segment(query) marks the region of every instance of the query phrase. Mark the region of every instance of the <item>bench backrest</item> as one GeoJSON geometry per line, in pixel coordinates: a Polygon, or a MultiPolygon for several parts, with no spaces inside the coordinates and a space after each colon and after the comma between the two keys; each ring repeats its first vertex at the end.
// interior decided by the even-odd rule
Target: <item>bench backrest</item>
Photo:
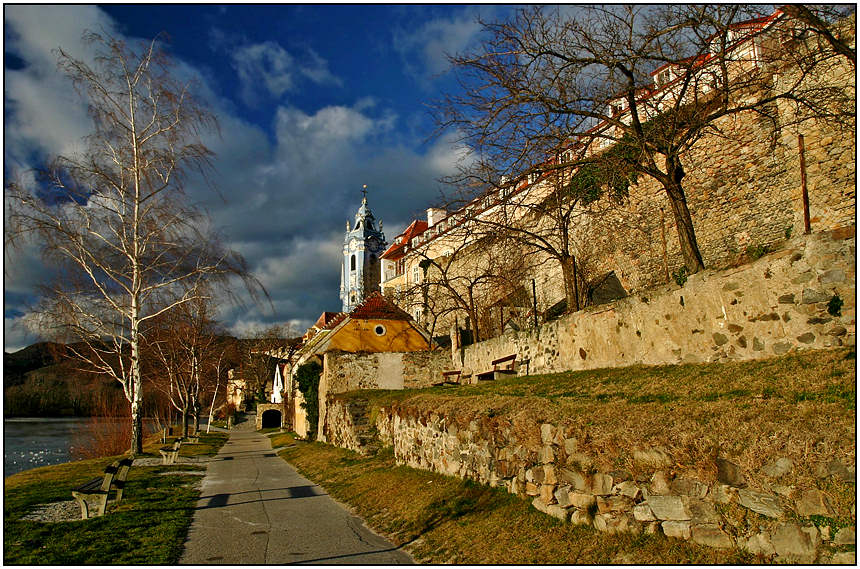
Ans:
{"type": "Polygon", "coordinates": [[[118,471],[120,461],[116,461],[111,464],[105,468],[104,474],[104,478],[101,485],[100,490],[104,492],[108,492],[109,491],[114,478],[118,471]]]}
{"type": "Polygon", "coordinates": [[[516,354],[513,354],[502,358],[500,358],[493,361],[492,360],[492,364],[494,367],[500,364],[506,363],[511,361],[512,365],[516,358],[516,354]]]}
{"type": "Polygon", "coordinates": [[[132,464],[133,459],[127,457],[120,460],[118,464],[118,470],[115,479],[115,484],[123,482],[127,479],[128,473],[132,464]]]}

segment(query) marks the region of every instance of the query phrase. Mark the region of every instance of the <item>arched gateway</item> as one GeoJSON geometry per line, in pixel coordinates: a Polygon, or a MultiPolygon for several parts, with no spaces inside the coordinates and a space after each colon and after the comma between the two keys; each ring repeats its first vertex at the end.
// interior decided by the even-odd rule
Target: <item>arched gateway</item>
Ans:
{"type": "Polygon", "coordinates": [[[283,406],[280,402],[276,404],[257,404],[256,429],[271,428],[283,428],[283,406]]]}

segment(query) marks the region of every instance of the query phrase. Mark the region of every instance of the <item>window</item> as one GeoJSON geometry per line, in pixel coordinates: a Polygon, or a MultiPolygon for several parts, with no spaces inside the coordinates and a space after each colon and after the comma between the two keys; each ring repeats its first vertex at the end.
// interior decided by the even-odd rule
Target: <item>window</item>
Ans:
{"type": "Polygon", "coordinates": [[[414,283],[419,283],[420,281],[421,271],[420,267],[416,265],[416,266],[413,267],[412,272],[412,279],[414,283]]]}
{"type": "Polygon", "coordinates": [[[353,255],[351,255],[350,265],[350,269],[351,271],[355,271],[356,269],[356,257],[354,253],[353,255]]]}
{"type": "Polygon", "coordinates": [[[375,334],[378,336],[383,336],[386,334],[386,330],[385,326],[381,325],[376,325],[374,329],[375,334]]]}

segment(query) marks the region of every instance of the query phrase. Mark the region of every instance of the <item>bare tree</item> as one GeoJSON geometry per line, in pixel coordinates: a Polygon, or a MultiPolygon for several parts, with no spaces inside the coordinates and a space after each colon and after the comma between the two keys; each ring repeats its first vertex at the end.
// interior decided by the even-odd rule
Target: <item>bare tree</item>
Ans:
{"type": "Polygon", "coordinates": [[[285,354],[290,353],[297,341],[290,337],[294,335],[291,325],[286,324],[282,326],[275,325],[259,331],[252,338],[240,340],[241,346],[241,361],[239,365],[239,375],[246,383],[246,392],[253,395],[258,399],[265,397],[266,385],[273,380],[276,362],[285,354]]]}
{"type": "Polygon", "coordinates": [[[418,309],[433,335],[440,322],[447,322],[458,315],[471,331],[475,342],[489,337],[488,330],[482,329],[481,323],[487,310],[495,303],[502,301],[523,285],[529,268],[525,265],[525,257],[516,251],[518,244],[513,241],[504,241],[474,221],[468,220],[439,237],[437,244],[415,250],[409,254],[418,259],[418,267],[421,277],[401,292],[402,298],[398,303],[413,314],[418,309]]]}
{"type": "Polygon", "coordinates": [[[201,296],[200,281],[211,283],[235,274],[250,281],[243,259],[234,253],[224,250],[204,223],[201,213],[185,204],[184,183],[191,169],[205,174],[213,155],[199,139],[201,131],[215,127],[214,117],[194,99],[189,85],[175,80],[169,59],[156,40],[144,45],[130,45],[111,37],[87,32],[84,39],[96,46],[96,57],[92,66],[58,49],[59,66],[86,99],[94,126],[83,152],[54,159],[40,174],[36,184],[6,182],[10,213],[7,244],[29,238],[38,239],[46,259],[58,268],[59,278],[42,290],[40,309],[42,330],[61,332],[85,342],[87,349],[75,351],[91,368],[120,382],[131,408],[131,453],[142,452],[141,409],[142,398],[141,351],[142,331],[145,323],[201,296]]]}
{"type": "Polygon", "coordinates": [[[181,414],[183,437],[188,434],[189,421],[193,419],[192,432],[196,433],[199,429],[199,418],[205,393],[209,391],[213,379],[210,374],[219,356],[215,350],[216,324],[210,316],[210,297],[201,296],[182,304],[152,321],[153,325],[145,330],[142,353],[150,357],[154,365],[148,374],[151,384],[165,395],[171,405],[181,414]]]}
{"type": "Polygon", "coordinates": [[[440,131],[453,130],[472,151],[472,158],[450,182],[482,192],[503,187],[502,178],[517,182],[550,169],[575,170],[585,163],[595,163],[608,148],[618,146],[613,157],[615,168],[633,180],[638,175],[654,179],[663,189],[670,204],[686,269],[692,273],[704,267],[684,189],[684,155],[703,135],[719,131],[721,118],[742,113],[755,113],[778,127],[781,117],[777,102],[795,106],[798,117],[811,114],[822,118],[848,114],[853,121],[853,91],[818,81],[823,73],[852,58],[836,45],[817,45],[812,49],[796,49],[784,43],[782,35],[795,29],[783,13],[761,14],[739,5],[601,5],[566,9],[539,7],[520,9],[509,22],[483,23],[488,40],[474,53],[452,57],[462,90],[448,96],[436,107],[440,131]]]}

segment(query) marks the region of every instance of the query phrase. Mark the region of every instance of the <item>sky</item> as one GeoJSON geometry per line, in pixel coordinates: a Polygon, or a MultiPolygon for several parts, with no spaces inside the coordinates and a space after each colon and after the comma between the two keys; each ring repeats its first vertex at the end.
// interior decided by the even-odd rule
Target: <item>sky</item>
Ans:
{"type": "MultiPolygon", "coordinates": [[[[286,5],[181,5],[28,6],[5,4],[4,9],[4,177],[36,166],[50,156],[73,151],[90,129],[84,104],[57,70],[54,51],[58,46],[85,60],[92,55],[80,40],[84,30],[100,30],[125,39],[150,39],[163,32],[180,75],[197,81],[197,92],[219,119],[221,136],[211,135],[203,141],[216,153],[214,178],[218,193],[198,186],[188,188],[191,199],[207,211],[229,247],[242,254],[271,297],[271,304],[222,305],[220,319],[231,334],[245,338],[273,324],[291,324],[300,335],[323,311],[338,311],[341,250],[346,220],[353,218],[361,200],[362,185],[368,184],[368,202],[389,241],[440,198],[440,177],[454,173],[458,160],[468,159],[452,133],[436,136],[428,107],[444,93],[457,89],[446,56],[475,47],[480,40],[479,16],[491,20],[505,17],[510,6],[286,5]]],[[[4,347],[10,352],[41,339],[22,325],[38,284],[46,273],[35,244],[4,256],[4,347]]]]}

